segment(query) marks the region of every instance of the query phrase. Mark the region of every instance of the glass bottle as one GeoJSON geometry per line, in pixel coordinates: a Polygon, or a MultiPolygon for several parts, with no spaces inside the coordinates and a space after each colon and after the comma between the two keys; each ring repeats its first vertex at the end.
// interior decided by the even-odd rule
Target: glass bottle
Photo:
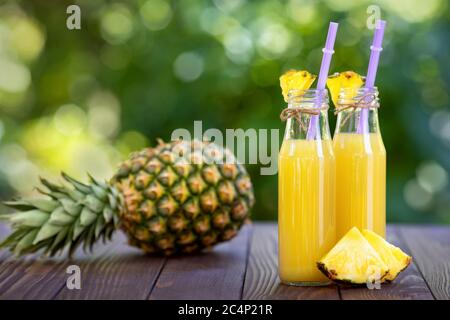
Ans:
{"type": "Polygon", "coordinates": [[[317,285],[328,284],[328,279],[316,268],[316,262],[331,249],[335,242],[335,162],[327,115],[328,101],[327,91],[309,90],[305,91],[291,91],[289,95],[288,108],[292,110],[301,108],[305,111],[287,119],[285,134],[279,156],[278,214],[279,266],[279,275],[282,282],[291,285],[317,285]],[[311,120],[315,116],[317,125],[313,139],[307,139],[307,133],[311,120]],[[309,113],[317,106],[316,102],[318,97],[322,102],[318,116],[309,113]]]}
{"type": "Polygon", "coordinates": [[[341,109],[338,113],[335,135],[333,141],[334,152],[336,159],[336,201],[337,235],[338,239],[354,226],[360,229],[369,229],[385,237],[386,221],[386,153],[379,127],[378,112],[379,101],[377,88],[361,88],[357,90],[353,89],[341,90],[338,103],[341,109]]]}

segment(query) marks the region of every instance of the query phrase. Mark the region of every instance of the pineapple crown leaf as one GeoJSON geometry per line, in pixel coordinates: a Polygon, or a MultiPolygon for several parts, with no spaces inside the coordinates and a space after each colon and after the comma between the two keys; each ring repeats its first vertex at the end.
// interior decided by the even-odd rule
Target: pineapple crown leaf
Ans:
{"type": "Polygon", "coordinates": [[[119,222],[119,217],[121,200],[119,195],[113,187],[105,183],[101,183],[89,176],[90,184],[84,184],[62,172],[62,178],[68,183],[64,185],[54,184],[46,179],[39,178],[45,189],[37,188],[38,192],[48,197],[18,199],[4,202],[5,205],[18,211],[1,215],[0,220],[5,220],[11,224],[13,231],[9,236],[0,243],[0,248],[8,248],[17,255],[33,253],[42,249],[46,255],[53,256],[62,252],[67,248],[70,257],[81,244],[86,252],[90,250],[100,237],[105,241],[110,239],[119,222]]]}

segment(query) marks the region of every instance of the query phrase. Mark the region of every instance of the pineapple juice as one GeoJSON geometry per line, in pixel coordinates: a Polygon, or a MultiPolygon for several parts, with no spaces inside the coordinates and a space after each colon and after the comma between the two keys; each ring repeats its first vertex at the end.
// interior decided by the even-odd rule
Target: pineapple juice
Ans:
{"type": "Polygon", "coordinates": [[[334,212],[335,200],[335,160],[333,154],[331,139],[320,140],[288,139],[283,141],[279,156],[279,183],[278,187],[279,201],[278,221],[279,253],[279,274],[282,282],[288,284],[311,285],[325,283],[329,280],[317,269],[316,264],[319,259],[330,250],[335,243],[335,216],[334,212]]]}
{"type": "Polygon", "coordinates": [[[372,230],[381,236],[385,237],[386,212],[385,211],[386,202],[385,198],[386,192],[386,151],[379,131],[375,133],[360,134],[358,133],[336,133],[333,140],[334,153],[336,160],[336,202],[337,236],[339,238],[343,236],[353,227],[372,230]]]}

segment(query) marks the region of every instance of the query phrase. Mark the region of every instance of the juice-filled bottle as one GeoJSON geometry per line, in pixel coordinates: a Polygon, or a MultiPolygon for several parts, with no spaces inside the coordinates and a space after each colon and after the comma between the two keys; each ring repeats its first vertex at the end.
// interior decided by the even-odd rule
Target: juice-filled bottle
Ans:
{"type": "Polygon", "coordinates": [[[377,109],[379,105],[378,92],[376,88],[361,88],[359,89],[342,89],[339,96],[339,108],[336,129],[333,141],[334,152],[336,159],[336,200],[337,238],[341,237],[349,230],[355,226],[361,229],[369,229],[385,237],[386,219],[386,153],[379,127],[377,109]],[[360,121],[364,108],[366,116],[365,122],[360,121]]]}
{"type": "Polygon", "coordinates": [[[331,249],[335,242],[335,163],[327,116],[328,96],[325,90],[320,91],[323,103],[317,120],[316,133],[314,139],[307,139],[307,131],[312,115],[307,112],[314,109],[314,103],[318,94],[318,90],[308,90],[303,92],[291,91],[289,95],[288,109],[302,109],[306,112],[291,113],[287,121],[284,139],[279,155],[278,208],[279,270],[279,276],[283,283],[293,285],[319,285],[328,283],[328,279],[317,269],[316,262],[331,249]]]}

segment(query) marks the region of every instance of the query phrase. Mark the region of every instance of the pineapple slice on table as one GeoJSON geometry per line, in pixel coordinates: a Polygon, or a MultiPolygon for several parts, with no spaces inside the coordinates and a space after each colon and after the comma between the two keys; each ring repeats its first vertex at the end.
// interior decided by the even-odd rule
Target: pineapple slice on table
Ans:
{"type": "Polygon", "coordinates": [[[357,94],[358,90],[364,83],[364,77],[352,71],[344,71],[346,72],[336,73],[328,77],[327,82],[327,86],[330,92],[331,97],[334,105],[338,107],[338,101],[341,89],[347,89],[346,96],[346,100],[351,100],[357,94]]]}
{"type": "Polygon", "coordinates": [[[389,268],[374,248],[370,244],[355,226],[317,263],[319,270],[332,280],[338,283],[347,284],[362,284],[373,283],[378,281],[382,282],[384,278],[389,272],[389,268]]]}
{"type": "Polygon", "coordinates": [[[397,277],[399,273],[406,269],[409,265],[412,259],[410,256],[405,253],[399,248],[391,244],[374,232],[366,229],[367,230],[363,230],[363,234],[366,239],[371,245],[379,254],[382,259],[389,268],[389,271],[384,280],[389,281],[393,281],[397,277]]]}
{"type": "Polygon", "coordinates": [[[316,75],[314,75],[305,70],[299,70],[301,71],[293,70],[289,70],[283,74],[280,78],[280,85],[282,89],[282,94],[286,102],[288,102],[288,97],[289,91],[294,90],[300,90],[300,91],[309,89],[316,78],[316,75]]]}

